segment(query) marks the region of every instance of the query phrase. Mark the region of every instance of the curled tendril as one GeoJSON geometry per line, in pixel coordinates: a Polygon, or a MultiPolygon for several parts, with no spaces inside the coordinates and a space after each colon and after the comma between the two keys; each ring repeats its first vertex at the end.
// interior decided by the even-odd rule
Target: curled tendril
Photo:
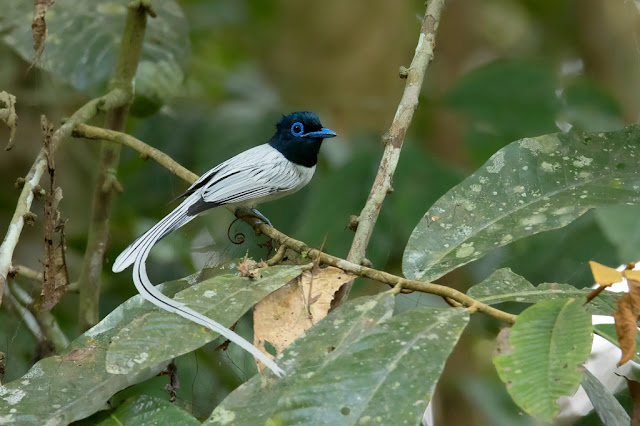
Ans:
{"type": "Polygon", "coordinates": [[[227,235],[230,242],[236,245],[240,245],[244,243],[246,240],[246,235],[241,232],[236,232],[232,237],[231,230],[232,226],[241,218],[237,218],[233,221],[232,221],[228,228],[227,235]]]}

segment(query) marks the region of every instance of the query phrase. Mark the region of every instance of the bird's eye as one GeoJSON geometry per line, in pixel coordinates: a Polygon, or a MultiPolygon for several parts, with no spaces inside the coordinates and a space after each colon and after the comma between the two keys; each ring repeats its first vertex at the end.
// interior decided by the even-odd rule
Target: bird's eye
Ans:
{"type": "Polygon", "coordinates": [[[297,122],[293,124],[291,128],[291,133],[295,136],[300,136],[302,135],[304,131],[304,127],[302,123],[298,122],[297,122]]]}

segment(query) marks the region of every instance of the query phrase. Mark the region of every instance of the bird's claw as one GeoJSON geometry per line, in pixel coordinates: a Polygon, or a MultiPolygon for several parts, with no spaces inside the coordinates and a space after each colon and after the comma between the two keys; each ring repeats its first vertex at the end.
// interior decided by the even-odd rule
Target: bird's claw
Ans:
{"type": "Polygon", "coordinates": [[[271,227],[273,227],[272,223],[270,222],[268,218],[267,218],[255,208],[250,209],[254,215],[258,220],[255,224],[256,225],[261,224],[265,224],[271,227]]]}

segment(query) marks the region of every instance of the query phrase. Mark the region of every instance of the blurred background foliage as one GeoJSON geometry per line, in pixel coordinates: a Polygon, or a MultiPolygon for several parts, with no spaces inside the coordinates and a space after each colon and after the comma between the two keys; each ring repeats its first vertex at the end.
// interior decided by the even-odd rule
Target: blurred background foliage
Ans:
{"type": "MultiPolygon", "coordinates": [[[[176,61],[185,68],[168,65],[160,73],[142,74],[163,80],[162,90],[137,99],[127,131],[165,152],[198,174],[232,155],[269,139],[280,113],[311,109],[340,136],[324,144],[315,179],[298,194],[260,208],[277,228],[318,248],[326,237],[325,250],[342,257],[347,255],[353,234],[347,227],[349,215],[361,212],[382,153],[381,136],[391,122],[405,83],[397,77],[400,64],[408,67],[416,42],[424,2],[376,0],[307,2],[289,0],[179,0],[186,22],[183,33],[190,43],[179,44],[176,61]]],[[[549,2],[529,0],[448,0],[439,28],[436,51],[394,180],[394,193],[386,199],[367,253],[375,267],[399,274],[402,252],[413,227],[436,199],[483,163],[495,151],[515,139],[573,129],[596,131],[615,130],[638,120],[640,109],[640,14],[636,2],[592,0],[549,2]]],[[[504,265],[533,282],[569,283],[579,287],[592,285],[587,260],[613,265],[640,259],[640,209],[633,207],[614,207],[588,213],[567,227],[518,241],[444,277],[439,282],[464,290],[504,265]]],[[[0,47],[0,88],[17,96],[19,124],[15,149],[0,154],[0,223],[9,223],[17,198],[14,181],[27,172],[40,146],[40,113],[55,121],[69,115],[92,95],[102,93],[107,83],[69,86],[68,70],[87,66],[73,49],[44,49],[43,64],[51,73],[34,68],[4,43],[0,47]]],[[[533,420],[516,409],[498,380],[490,359],[498,323],[476,315],[453,354],[441,381],[436,411],[443,424],[488,425],[534,424],[533,420]]],[[[226,211],[218,211],[192,223],[159,245],[151,255],[150,275],[156,283],[182,276],[197,268],[246,253],[266,259],[268,251],[244,224],[233,223],[230,232],[244,232],[248,241],[238,246],[229,243],[227,232],[233,217],[226,211]]],[[[118,175],[125,189],[113,208],[108,259],[113,259],[130,241],[171,209],[166,203],[188,186],[151,161],[143,162],[137,153],[125,148],[118,175]]],[[[239,350],[219,351],[215,342],[177,360],[180,380],[179,403],[201,418],[253,372],[252,362],[239,350]]],[[[98,144],[92,141],[70,140],[57,152],[58,184],[63,188],[62,216],[67,218],[67,260],[72,281],[78,276],[86,241],[98,144]]],[[[37,355],[36,341],[22,322],[5,304],[0,311],[0,348],[8,357],[3,382],[22,376],[37,355]]],[[[127,273],[112,275],[107,263],[104,272],[101,318],[136,292],[127,273]]],[[[43,253],[41,221],[24,231],[13,261],[40,270],[43,253]]],[[[77,294],[70,292],[53,311],[69,337],[76,337],[77,294]]],[[[117,394],[111,405],[140,393],[167,398],[166,377],[158,377],[117,394]]],[[[441,302],[424,295],[401,296],[400,308],[441,302]]],[[[379,291],[383,286],[361,280],[352,296],[379,291]]],[[[5,43],[11,44],[8,14],[0,24],[5,43]]],[[[249,318],[238,325],[241,332],[251,334],[249,318]]],[[[96,66],[95,75],[109,76],[112,69],[96,66]]],[[[32,283],[22,282],[35,295],[39,289],[32,283]]],[[[0,127],[0,140],[8,139],[8,130],[0,127]]],[[[138,92],[144,92],[145,79],[138,79],[138,92]]],[[[3,10],[10,10],[9,0],[0,0],[3,10]]],[[[160,33],[158,43],[173,43],[160,33]]],[[[36,203],[33,211],[41,215],[43,205],[36,203]]]]}

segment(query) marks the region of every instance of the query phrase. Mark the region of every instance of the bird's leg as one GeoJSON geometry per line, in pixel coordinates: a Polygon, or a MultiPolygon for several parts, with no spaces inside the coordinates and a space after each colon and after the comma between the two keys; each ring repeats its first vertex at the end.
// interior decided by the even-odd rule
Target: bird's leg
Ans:
{"type": "Polygon", "coordinates": [[[266,224],[271,227],[273,227],[272,223],[270,222],[268,218],[267,218],[255,208],[251,208],[250,210],[251,210],[255,217],[259,219],[259,222],[256,224],[266,224]]]}
{"type": "Polygon", "coordinates": [[[236,216],[240,218],[247,216],[252,216],[258,219],[255,225],[264,224],[273,227],[272,223],[261,213],[255,208],[244,208],[236,210],[236,216]],[[248,215],[245,213],[249,213],[248,215]]]}

